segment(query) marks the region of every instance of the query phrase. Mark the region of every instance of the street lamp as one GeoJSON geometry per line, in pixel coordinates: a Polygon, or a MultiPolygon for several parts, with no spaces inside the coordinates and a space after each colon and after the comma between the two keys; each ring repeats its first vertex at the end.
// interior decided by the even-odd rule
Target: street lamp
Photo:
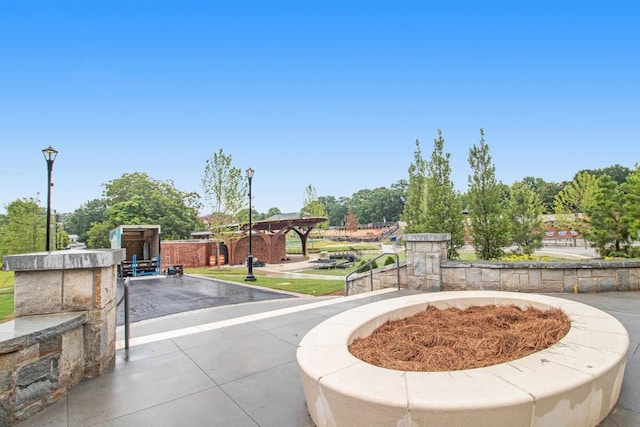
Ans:
{"type": "Polygon", "coordinates": [[[253,266],[252,243],[252,178],[255,171],[249,167],[246,171],[249,187],[249,252],[247,258],[248,273],[244,280],[247,281],[256,281],[256,278],[253,273],[253,266]]]}
{"type": "Polygon", "coordinates": [[[51,210],[51,190],[52,184],[51,179],[53,164],[58,153],[55,149],[50,146],[42,150],[45,160],[47,164],[48,180],[47,193],[47,208],[46,231],[46,246],[45,244],[46,251],[50,251],[50,244],[51,210]]]}

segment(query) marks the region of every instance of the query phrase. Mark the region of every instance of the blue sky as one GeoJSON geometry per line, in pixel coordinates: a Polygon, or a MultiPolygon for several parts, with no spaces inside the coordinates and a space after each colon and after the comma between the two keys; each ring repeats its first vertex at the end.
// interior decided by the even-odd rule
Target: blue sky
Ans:
{"type": "Polygon", "coordinates": [[[348,196],[364,188],[386,187],[407,177],[417,138],[428,158],[438,128],[444,133],[446,151],[451,153],[452,178],[461,192],[467,190],[469,148],[479,140],[479,128],[484,128],[499,180],[508,185],[529,175],[556,182],[570,180],[578,170],[621,164],[631,169],[640,158],[640,5],[634,1],[343,1],[42,1],[24,0],[0,2],[0,183],[0,211],[16,198],[37,197],[46,203],[46,165],[40,150],[51,145],[60,152],[53,168],[53,209],[68,213],[102,194],[102,184],[133,171],[144,172],[156,180],[173,181],[178,190],[201,192],[200,181],[206,160],[221,147],[239,169],[254,168],[254,208],[263,212],[274,206],[287,213],[301,209],[306,185],[313,185],[319,195],[348,196]]]}

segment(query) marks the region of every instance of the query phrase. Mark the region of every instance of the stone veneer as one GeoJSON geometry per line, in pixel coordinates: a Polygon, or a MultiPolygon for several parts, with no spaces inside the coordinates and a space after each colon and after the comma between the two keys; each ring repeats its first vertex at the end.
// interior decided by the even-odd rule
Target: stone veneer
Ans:
{"type": "Polygon", "coordinates": [[[98,376],[114,366],[117,295],[117,266],[124,258],[124,250],[78,250],[16,255],[3,257],[3,270],[15,270],[15,320],[0,324],[0,425],[10,425],[25,419],[61,398],[83,379],[98,376]]]}
{"type": "Polygon", "coordinates": [[[484,261],[446,261],[441,264],[442,278],[442,290],[489,290],[546,293],[595,292],[640,290],[640,260],[593,260],[562,262],[506,262],[484,261]]]}
{"type": "MultiPolygon", "coordinates": [[[[463,261],[447,260],[447,250],[448,234],[425,234],[405,234],[407,261],[400,264],[401,287],[430,291],[480,290],[545,293],[595,292],[640,290],[640,259],[621,260],[591,260],[554,262],[512,261],[463,261]]],[[[397,286],[397,275],[395,266],[389,266],[373,271],[373,289],[371,289],[372,280],[368,272],[351,277],[346,285],[351,294],[397,286]]]]}

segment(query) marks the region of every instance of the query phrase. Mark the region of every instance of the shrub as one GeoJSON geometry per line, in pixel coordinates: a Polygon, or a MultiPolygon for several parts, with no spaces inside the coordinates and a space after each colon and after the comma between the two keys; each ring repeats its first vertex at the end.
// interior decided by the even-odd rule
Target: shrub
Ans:
{"type": "Polygon", "coordinates": [[[396,258],[390,255],[388,256],[387,256],[385,260],[383,265],[385,266],[393,264],[397,263],[396,262],[396,258]]]}
{"type": "Polygon", "coordinates": [[[374,269],[378,268],[377,262],[375,261],[374,261],[370,264],[366,266],[364,265],[368,262],[364,260],[361,260],[358,267],[355,271],[358,273],[368,272],[370,269],[374,269]]]}

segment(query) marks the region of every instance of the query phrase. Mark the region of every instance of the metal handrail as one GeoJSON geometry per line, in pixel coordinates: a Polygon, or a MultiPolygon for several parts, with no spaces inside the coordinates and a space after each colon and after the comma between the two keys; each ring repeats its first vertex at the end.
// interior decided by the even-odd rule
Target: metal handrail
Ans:
{"type": "Polygon", "coordinates": [[[355,274],[359,274],[363,272],[364,267],[369,266],[370,279],[371,287],[371,291],[373,291],[373,270],[372,265],[377,259],[388,256],[392,256],[396,256],[397,285],[398,291],[400,290],[400,264],[399,255],[396,253],[383,253],[373,258],[362,265],[357,267],[357,269],[350,273],[345,276],[345,296],[348,296],[348,281],[349,277],[355,274]]]}
{"type": "Polygon", "coordinates": [[[124,301],[124,321],[125,343],[125,350],[129,350],[130,332],[129,305],[129,293],[130,279],[131,278],[127,277],[124,282],[124,293],[121,299],[116,303],[118,308],[124,301]]]}

